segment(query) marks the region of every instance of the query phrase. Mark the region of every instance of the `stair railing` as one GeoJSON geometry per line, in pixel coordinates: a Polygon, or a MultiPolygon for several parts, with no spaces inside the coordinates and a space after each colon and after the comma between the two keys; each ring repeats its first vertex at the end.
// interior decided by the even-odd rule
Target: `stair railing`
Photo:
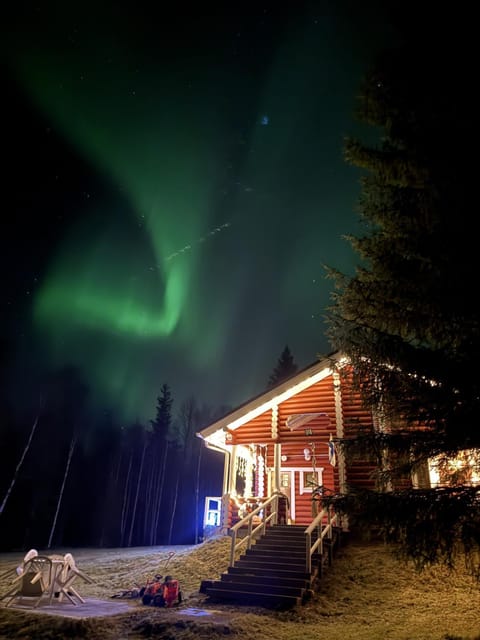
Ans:
{"type": "Polygon", "coordinates": [[[266,526],[268,522],[276,523],[278,515],[278,505],[279,495],[273,495],[262,503],[246,516],[229,529],[229,534],[232,539],[230,557],[230,566],[234,567],[235,557],[242,546],[246,545],[246,549],[250,549],[257,534],[264,535],[266,531],[266,526]],[[243,526],[247,526],[247,535],[243,537],[237,542],[237,533],[243,526]],[[254,527],[253,522],[255,517],[260,518],[261,522],[254,527]],[[267,515],[267,507],[271,505],[270,511],[267,515]]]}
{"type": "Polygon", "coordinates": [[[337,515],[330,507],[324,507],[317,515],[305,531],[306,543],[306,572],[311,573],[312,571],[312,556],[318,548],[320,555],[323,555],[323,543],[325,538],[332,542],[333,536],[333,528],[337,521],[337,515]],[[317,538],[312,545],[312,535],[315,530],[317,530],[317,538]]]}

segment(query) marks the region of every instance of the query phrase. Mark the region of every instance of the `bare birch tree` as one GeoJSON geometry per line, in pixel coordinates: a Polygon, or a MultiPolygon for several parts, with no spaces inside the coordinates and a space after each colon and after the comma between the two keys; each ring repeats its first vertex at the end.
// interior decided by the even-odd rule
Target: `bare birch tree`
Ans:
{"type": "Polygon", "coordinates": [[[71,462],[73,455],[76,443],[76,435],[74,434],[71,441],[68,454],[67,461],[64,473],[61,487],[59,495],[57,502],[56,509],[50,532],[47,548],[50,549],[57,522],[58,516],[60,509],[64,493],[64,491],[70,468],[71,462]]]}
{"type": "Polygon", "coordinates": [[[127,473],[124,487],[122,508],[120,522],[120,543],[123,547],[126,527],[127,515],[129,498],[130,490],[130,479],[133,462],[133,451],[130,454],[127,473]]]}
{"type": "Polygon", "coordinates": [[[132,543],[133,532],[135,523],[141,482],[143,471],[146,450],[147,448],[147,441],[145,437],[144,440],[138,474],[137,479],[136,491],[133,506],[132,516],[131,517],[130,528],[127,547],[131,547],[132,543]]]}
{"type": "Polygon", "coordinates": [[[158,528],[160,520],[167,462],[167,457],[169,450],[169,436],[172,420],[172,415],[171,413],[173,401],[170,389],[167,384],[162,384],[160,395],[157,398],[157,410],[155,420],[150,421],[153,431],[152,439],[154,443],[154,457],[152,461],[153,468],[158,464],[154,495],[152,502],[153,513],[150,534],[150,544],[156,544],[158,535],[158,528]],[[163,453],[161,461],[156,459],[155,452],[158,457],[163,453]]]}
{"type": "Polygon", "coordinates": [[[200,493],[201,462],[202,458],[203,447],[201,444],[198,448],[197,467],[196,471],[195,488],[195,544],[198,544],[199,540],[198,523],[199,523],[200,493]]]}
{"type": "Polygon", "coordinates": [[[29,437],[26,444],[19,461],[16,467],[13,475],[12,480],[7,490],[1,505],[0,508],[0,515],[2,514],[5,508],[9,498],[12,492],[19,475],[20,470],[23,464],[32,442],[39,420],[41,411],[43,407],[43,400],[41,397],[40,402],[40,407],[39,412],[36,417],[30,431],[29,437]]]}

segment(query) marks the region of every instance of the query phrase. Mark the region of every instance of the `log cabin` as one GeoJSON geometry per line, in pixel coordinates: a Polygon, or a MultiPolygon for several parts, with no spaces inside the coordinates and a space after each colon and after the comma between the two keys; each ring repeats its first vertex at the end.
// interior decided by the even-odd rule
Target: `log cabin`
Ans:
{"type": "MultiPolygon", "coordinates": [[[[220,452],[224,457],[222,496],[206,497],[203,527],[213,526],[226,533],[232,526],[274,494],[285,497],[286,510],[282,517],[286,524],[309,525],[312,520],[312,497],[318,489],[344,493],[347,487],[375,488],[374,465],[371,460],[356,460],[347,465],[340,450],[335,450],[335,440],[354,435],[357,430],[374,425],[375,416],[363,406],[358,392],[354,390],[348,371],[349,364],[346,358],[336,352],[306,367],[285,381],[253,398],[197,433],[207,447],[220,452]]],[[[439,483],[438,472],[433,463],[423,475],[422,482],[426,480],[432,485],[439,483]]],[[[418,487],[419,478],[408,478],[406,482],[418,487]]]]}

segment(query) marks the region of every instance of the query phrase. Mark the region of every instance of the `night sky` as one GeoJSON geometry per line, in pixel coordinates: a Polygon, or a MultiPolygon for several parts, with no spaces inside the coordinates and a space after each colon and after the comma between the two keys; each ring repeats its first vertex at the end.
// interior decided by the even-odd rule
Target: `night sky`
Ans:
{"type": "Polygon", "coordinates": [[[324,336],[323,314],[333,285],[325,279],[324,264],[352,273],[357,258],[342,236],[358,231],[356,204],[359,193],[359,173],[343,161],[343,137],[358,130],[353,117],[356,91],[373,53],[392,36],[376,3],[333,2],[291,3],[291,7],[222,3],[223,8],[193,10],[181,5],[174,15],[138,3],[18,3],[2,25],[4,201],[2,238],[4,373],[9,397],[26,408],[42,370],[73,364],[83,372],[97,406],[114,408],[121,420],[154,418],[156,397],[164,381],[170,385],[177,406],[187,395],[214,406],[240,404],[263,390],[283,348],[288,344],[298,365],[304,367],[331,350],[324,336]]]}

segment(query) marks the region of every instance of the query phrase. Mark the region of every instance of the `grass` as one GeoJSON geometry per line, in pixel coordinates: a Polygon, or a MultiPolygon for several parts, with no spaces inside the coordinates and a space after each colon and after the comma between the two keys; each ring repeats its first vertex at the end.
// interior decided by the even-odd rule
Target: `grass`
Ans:
{"type": "MultiPolygon", "coordinates": [[[[454,573],[438,567],[418,574],[412,566],[395,558],[390,549],[381,544],[353,541],[338,550],[332,566],[328,568],[311,599],[304,605],[289,611],[273,611],[260,608],[211,603],[199,591],[201,580],[217,578],[228,564],[230,538],[224,537],[211,539],[195,547],[165,547],[107,550],[72,550],[78,565],[96,581],[93,585],[82,585],[81,591],[83,596],[108,599],[115,593],[141,585],[156,573],[165,574],[169,551],[175,550],[175,555],[167,565],[168,573],[179,579],[185,600],[180,607],[168,610],[146,607],[138,601],[132,613],[97,619],[74,620],[21,612],[10,609],[0,609],[0,639],[53,640],[68,638],[83,638],[91,640],[136,640],[149,637],[186,640],[221,637],[231,635],[246,640],[317,640],[322,637],[331,640],[480,640],[480,586],[460,567],[454,573]],[[193,618],[181,613],[184,607],[204,608],[216,614],[203,618],[193,618]]],[[[22,558],[23,554],[0,554],[0,573],[22,558]]],[[[8,583],[0,583],[0,593],[4,592],[8,583]]]]}

